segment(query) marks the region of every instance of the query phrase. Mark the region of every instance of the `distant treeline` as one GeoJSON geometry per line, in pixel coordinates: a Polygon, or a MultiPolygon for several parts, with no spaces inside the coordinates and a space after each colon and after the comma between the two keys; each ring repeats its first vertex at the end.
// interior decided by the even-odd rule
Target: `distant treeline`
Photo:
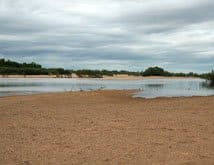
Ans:
{"type": "Polygon", "coordinates": [[[33,62],[31,63],[20,63],[8,60],[2,59],[0,59],[0,74],[3,75],[51,75],[70,74],[72,73],[68,70],[64,70],[63,68],[44,68],[39,64],[33,62]]]}
{"type": "Polygon", "coordinates": [[[79,70],[68,70],[61,68],[43,68],[42,65],[33,62],[31,63],[20,63],[8,60],[2,59],[0,59],[0,74],[3,75],[72,75],[74,72],[77,76],[81,77],[100,78],[104,76],[111,76],[119,74],[124,74],[138,76],[167,76],[188,77],[200,77],[208,79],[214,81],[213,79],[214,72],[203,74],[199,74],[191,72],[189,73],[174,73],[166,71],[163,69],[159,67],[150,67],[145,70],[146,71],[134,72],[126,71],[124,70],[120,71],[112,70],[114,71],[102,70],[91,70],[87,69],[79,70]]]}

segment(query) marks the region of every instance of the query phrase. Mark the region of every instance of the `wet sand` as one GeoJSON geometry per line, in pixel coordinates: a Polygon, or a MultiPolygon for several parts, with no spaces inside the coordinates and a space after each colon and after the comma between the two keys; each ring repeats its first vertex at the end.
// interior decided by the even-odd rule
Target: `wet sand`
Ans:
{"type": "Polygon", "coordinates": [[[93,91],[89,92],[74,92],[51,94],[45,94],[26,96],[0,97],[0,164],[107,164],[214,164],[214,96],[208,97],[168,98],[149,99],[133,98],[131,96],[132,91],[93,91]]]}

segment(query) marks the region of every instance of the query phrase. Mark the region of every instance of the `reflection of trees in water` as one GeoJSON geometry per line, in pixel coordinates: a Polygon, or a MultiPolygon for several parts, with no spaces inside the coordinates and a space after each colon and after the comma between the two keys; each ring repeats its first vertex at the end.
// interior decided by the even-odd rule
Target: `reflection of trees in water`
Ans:
{"type": "Polygon", "coordinates": [[[201,85],[201,87],[210,89],[214,89],[214,83],[212,81],[208,80],[204,82],[203,82],[199,85],[201,85]]]}
{"type": "MultiPolygon", "coordinates": [[[[210,80],[210,86],[213,87],[214,87],[214,78],[210,80]]],[[[214,76],[213,75],[213,77],[214,77],[214,76]]]]}
{"type": "Polygon", "coordinates": [[[3,83],[1,84],[0,82],[0,87],[29,87],[38,86],[42,86],[42,84],[38,83],[3,83]]]}
{"type": "Polygon", "coordinates": [[[163,89],[164,88],[164,84],[145,84],[145,87],[151,89],[156,90],[163,89]]]}

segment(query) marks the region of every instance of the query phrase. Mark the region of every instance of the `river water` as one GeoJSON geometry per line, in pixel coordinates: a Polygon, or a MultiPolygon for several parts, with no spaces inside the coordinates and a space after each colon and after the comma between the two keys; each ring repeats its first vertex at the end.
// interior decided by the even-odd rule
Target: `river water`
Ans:
{"type": "Polygon", "coordinates": [[[201,79],[192,78],[170,79],[165,78],[157,79],[150,79],[148,78],[140,80],[116,80],[94,79],[77,79],[73,78],[69,79],[55,78],[0,78],[0,96],[22,95],[43,93],[70,91],[98,90],[114,89],[118,90],[125,89],[138,89],[142,90],[138,92],[133,96],[136,97],[152,98],[161,97],[168,97],[191,96],[205,96],[214,95],[214,88],[212,88],[207,85],[205,80],[201,79]]]}

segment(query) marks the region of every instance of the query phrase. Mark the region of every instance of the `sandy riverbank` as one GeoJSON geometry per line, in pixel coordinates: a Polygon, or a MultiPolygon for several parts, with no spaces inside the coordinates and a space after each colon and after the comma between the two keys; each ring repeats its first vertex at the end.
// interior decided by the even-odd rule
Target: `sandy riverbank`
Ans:
{"type": "Polygon", "coordinates": [[[214,96],[210,97],[174,98],[163,98],[147,100],[145,99],[135,99],[131,97],[131,91],[93,91],[89,92],[77,92],[24,96],[0,97],[0,164],[102,164],[214,164],[214,96]]]}

